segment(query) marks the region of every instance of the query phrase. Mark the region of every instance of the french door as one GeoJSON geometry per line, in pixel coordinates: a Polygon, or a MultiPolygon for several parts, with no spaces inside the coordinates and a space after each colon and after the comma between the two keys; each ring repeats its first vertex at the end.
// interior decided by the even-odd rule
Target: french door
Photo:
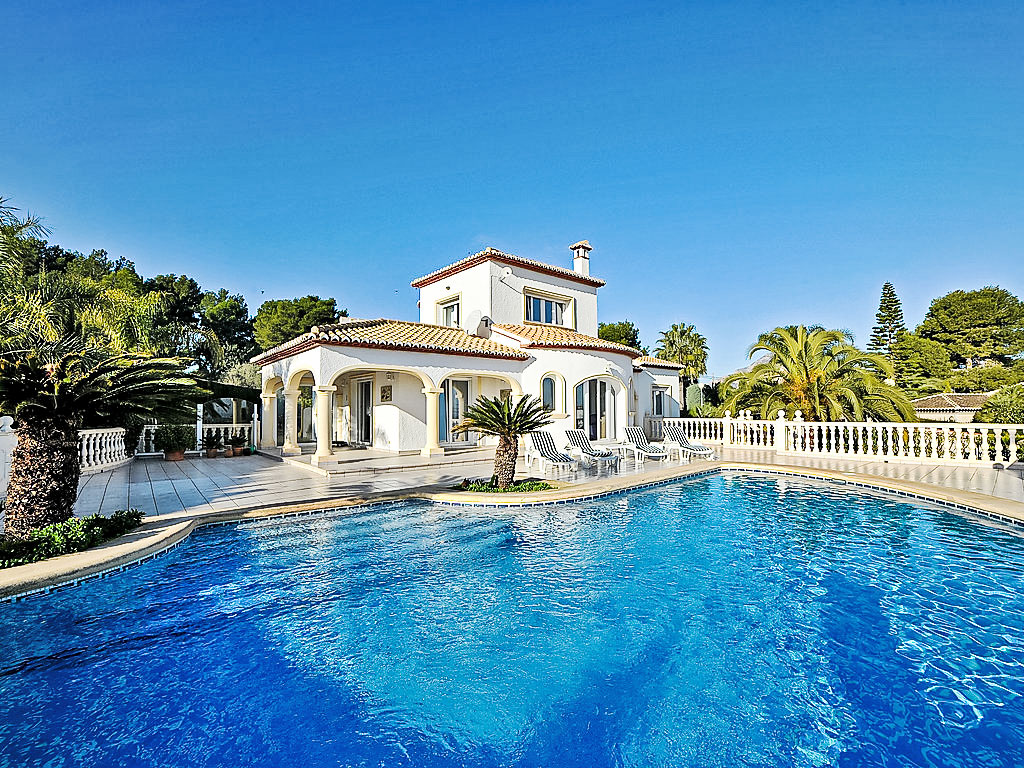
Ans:
{"type": "Polygon", "coordinates": [[[470,392],[470,380],[458,379],[447,379],[442,383],[439,401],[439,442],[468,442],[469,436],[467,432],[455,431],[457,427],[465,417],[465,411],[469,404],[470,392]]]}
{"type": "Polygon", "coordinates": [[[584,430],[591,440],[613,439],[615,435],[615,394],[611,385],[602,379],[591,379],[578,384],[575,390],[575,428],[584,430]]]}
{"type": "Polygon", "coordinates": [[[364,379],[356,382],[357,389],[355,401],[355,412],[354,416],[356,431],[356,442],[368,445],[372,443],[373,379],[364,379]]]}

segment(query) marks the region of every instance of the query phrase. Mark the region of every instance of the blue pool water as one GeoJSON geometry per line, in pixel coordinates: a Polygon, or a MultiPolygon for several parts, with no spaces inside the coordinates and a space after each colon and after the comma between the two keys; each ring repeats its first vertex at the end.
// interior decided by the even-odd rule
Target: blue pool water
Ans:
{"type": "Polygon", "coordinates": [[[593,502],[535,509],[487,510],[408,503],[336,515],[201,530],[177,550],[121,574],[0,608],[0,765],[7,766],[966,766],[1021,766],[1024,756],[1024,537],[925,505],[801,480],[732,474],[709,476],[593,502]]]}

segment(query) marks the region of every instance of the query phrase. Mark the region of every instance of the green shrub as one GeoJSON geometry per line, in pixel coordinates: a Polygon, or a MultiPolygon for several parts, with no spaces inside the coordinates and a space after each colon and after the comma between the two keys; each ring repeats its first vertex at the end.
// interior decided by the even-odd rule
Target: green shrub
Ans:
{"type": "Polygon", "coordinates": [[[1000,389],[985,404],[975,417],[974,421],[982,423],[1013,424],[1019,424],[1024,423],[1024,384],[1018,384],[1000,389]]]}
{"type": "Polygon", "coordinates": [[[525,480],[514,483],[505,489],[500,489],[493,480],[485,482],[465,480],[453,488],[456,490],[485,493],[521,493],[545,491],[555,489],[552,485],[543,481],[533,480],[525,480]]]}
{"type": "Polygon", "coordinates": [[[72,519],[33,530],[27,540],[13,540],[0,538],[0,569],[38,561],[65,554],[82,551],[133,530],[141,524],[143,513],[136,509],[115,511],[109,518],[95,514],[89,517],[72,519]]]}
{"type": "Polygon", "coordinates": [[[154,443],[157,450],[167,452],[173,452],[193,450],[196,446],[195,428],[190,425],[161,425],[154,433],[154,443]]]}
{"type": "Polygon", "coordinates": [[[987,392],[1010,386],[1014,384],[1024,382],[1024,361],[1019,361],[1010,366],[1003,366],[997,365],[967,369],[958,369],[945,380],[946,391],[961,392],[987,392]]]}

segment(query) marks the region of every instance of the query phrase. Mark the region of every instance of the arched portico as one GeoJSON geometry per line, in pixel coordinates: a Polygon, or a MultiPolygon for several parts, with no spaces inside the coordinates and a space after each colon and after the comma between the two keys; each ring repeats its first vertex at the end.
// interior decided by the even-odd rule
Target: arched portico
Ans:
{"type": "Polygon", "coordinates": [[[618,377],[612,374],[599,374],[578,380],[567,394],[571,398],[566,408],[570,413],[573,428],[585,430],[591,440],[600,441],[615,440],[622,428],[628,424],[628,386],[618,377]]]}
{"type": "Polygon", "coordinates": [[[260,432],[258,445],[262,448],[276,447],[277,440],[278,392],[284,388],[284,381],[278,376],[273,376],[264,381],[261,392],[261,411],[260,432]]]}
{"type": "Polygon", "coordinates": [[[300,367],[281,375],[273,375],[264,380],[261,397],[263,409],[259,447],[272,447],[278,445],[279,399],[283,394],[283,414],[284,426],[282,438],[282,455],[295,455],[301,453],[300,442],[311,440],[313,435],[313,409],[314,389],[318,383],[314,371],[307,367],[300,367]]]}
{"type": "Polygon", "coordinates": [[[523,393],[521,386],[514,377],[494,373],[469,370],[457,370],[446,374],[438,384],[437,407],[437,438],[440,446],[448,445],[453,447],[477,443],[480,438],[471,432],[460,431],[455,429],[464,418],[466,409],[482,396],[492,398],[500,396],[504,393],[514,398],[520,398],[523,393]]]}

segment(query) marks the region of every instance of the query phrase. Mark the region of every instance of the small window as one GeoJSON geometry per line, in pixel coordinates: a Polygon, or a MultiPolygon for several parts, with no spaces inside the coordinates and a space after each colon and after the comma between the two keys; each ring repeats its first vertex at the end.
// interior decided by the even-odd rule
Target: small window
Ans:
{"type": "Polygon", "coordinates": [[[526,321],[531,322],[558,325],[564,325],[567,302],[559,300],[526,295],[526,321]]]}
{"type": "Polygon", "coordinates": [[[662,388],[652,388],[652,411],[654,416],[664,416],[664,397],[665,393],[662,388]]]}
{"type": "Polygon", "coordinates": [[[546,410],[554,411],[556,407],[556,383],[553,377],[547,376],[542,381],[542,405],[546,410]]]}
{"type": "Polygon", "coordinates": [[[460,304],[457,300],[448,303],[440,305],[440,324],[449,327],[459,327],[460,323],[460,304]]]}

